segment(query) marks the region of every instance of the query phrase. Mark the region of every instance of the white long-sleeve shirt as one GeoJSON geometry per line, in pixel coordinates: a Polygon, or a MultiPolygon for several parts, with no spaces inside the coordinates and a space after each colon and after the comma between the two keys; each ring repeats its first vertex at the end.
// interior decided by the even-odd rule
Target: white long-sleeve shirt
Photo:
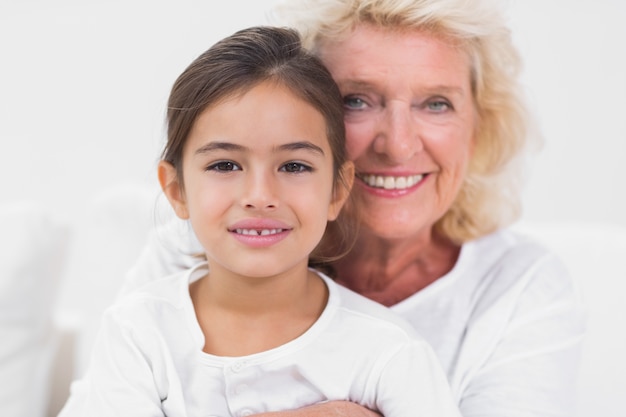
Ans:
{"type": "Polygon", "coordinates": [[[460,256],[455,266],[449,273],[413,296],[392,307],[393,310],[411,322],[416,330],[430,343],[440,359],[464,417],[571,417],[575,401],[575,385],[585,327],[585,312],[579,295],[570,276],[560,261],[554,255],[532,241],[508,231],[503,231],[463,245],[460,256]]]}
{"type": "Polygon", "coordinates": [[[205,342],[189,293],[189,283],[208,273],[206,264],[201,264],[189,270],[152,282],[122,299],[106,312],[86,375],[72,386],[71,397],[59,417],[168,417],[243,416],[270,411],[289,410],[329,400],[349,400],[380,411],[389,417],[457,417],[458,410],[438,360],[428,343],[416,335],[410,324],[383,307],[338,285],[320,273],[329,290],[328,303],[318,320],[301,336],[277,348],[243,357],[222,357],[202,352],[205,342]]]}
{"type": "MultiPolygon", "coordinates": [[[[503,230],[463,245],[458,261],[452,270],[429,286],[391,308],[410,322],[417,331],[432,346],[446,373],[454,396],[464,417],[571,417],[575,395],[575,382],[585,325],[584,308],[571,278],[558,258],[539,245],[511,231],[503,230]]],[[[199,261],[189,254],[201,252],[201,248],[191,231],[174,222],[156,234],[127,278],[125,293],[165,273],[189,267],[199,261]]],[[[371,340],[377,336],[371,332],[371,340]]]]}

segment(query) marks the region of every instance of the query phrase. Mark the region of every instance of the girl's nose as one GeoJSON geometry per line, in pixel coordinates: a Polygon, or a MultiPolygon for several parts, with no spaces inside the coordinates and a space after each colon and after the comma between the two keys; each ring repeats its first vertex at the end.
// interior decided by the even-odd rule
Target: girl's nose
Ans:
{"type": "Polygon", "coordinates": [[[382,114],[374,144],[374,151],[379,154],[392,163],[401,163],[411,159],[417,153],[423,150],[423,143],[420,137],[419,130],[418,121],[413,113],[411,108],[404,103],[395,103],[387,108],[382,114]]]}
{"type": "Polygon", "coordinates": [[[278,197],[276,179],[273,175],[265,173],[251,173],[247,177],[244,186],[242,201],[242,205],[247,209],[258,210],[274,209],[278,207],[278,197]]]}

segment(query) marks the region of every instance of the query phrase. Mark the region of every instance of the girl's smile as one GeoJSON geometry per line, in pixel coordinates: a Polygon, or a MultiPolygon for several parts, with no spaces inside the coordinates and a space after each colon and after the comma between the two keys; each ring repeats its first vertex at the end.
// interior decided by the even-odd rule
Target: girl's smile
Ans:
{"type": "Polygon", "coordinates": [[[241,243],[248,246],[258,248],[271,246],[285,239],[291,231],[293,229],[284,222],[271,219],[248,219],[237,222],[228,229],[234,237],[241,243]]]}

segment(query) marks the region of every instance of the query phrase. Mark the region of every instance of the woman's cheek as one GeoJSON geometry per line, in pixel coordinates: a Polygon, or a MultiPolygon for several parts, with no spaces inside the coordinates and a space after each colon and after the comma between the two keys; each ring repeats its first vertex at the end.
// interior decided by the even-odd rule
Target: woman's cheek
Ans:
{"type": "Polygon", "coordinates": [[[372,141],[373,140],[372,129],[367,123],[346,123],[346,147],[348,159],[353,161],[359,158],[366,150],[372,141]]]}

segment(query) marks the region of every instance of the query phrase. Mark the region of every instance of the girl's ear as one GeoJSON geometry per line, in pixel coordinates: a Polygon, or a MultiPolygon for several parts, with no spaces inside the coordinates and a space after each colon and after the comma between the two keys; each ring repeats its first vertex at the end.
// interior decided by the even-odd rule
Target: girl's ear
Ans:
{"type": "Polygon", "coordinates": [[[347,160],[340,169],[339,178],[335,186],[333,199],[329,205],[328,214],[328,221],[334,221],[338,216],[344,204],[348,199],[354,180],[354,176],[355,170],[353,162],[347,160]]]}
{"type": "Polygon", "coordinates": [[[161,160],[158,165],[158,180],[165,195],[178,217],[185,220],[189,219],[189,215],[181,182],[180,182],[175,168],[171,163],[161,160]]]}

